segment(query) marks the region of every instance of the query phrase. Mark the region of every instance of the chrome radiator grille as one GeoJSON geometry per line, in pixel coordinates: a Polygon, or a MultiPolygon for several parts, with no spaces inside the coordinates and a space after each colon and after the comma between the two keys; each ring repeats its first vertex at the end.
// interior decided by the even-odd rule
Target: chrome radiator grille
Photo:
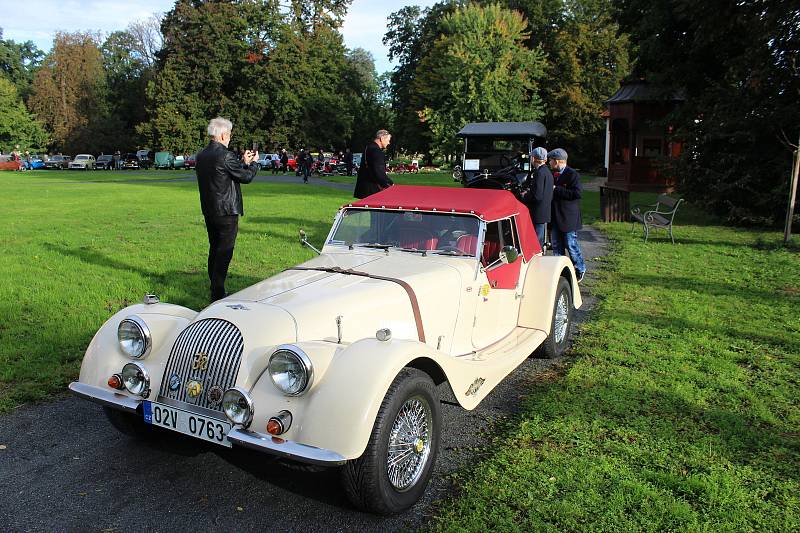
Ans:
{"type": "Polygon", "coordinates": [[[180,334],[173,345],[160,388],[160,396],[205,408],[221,411],[221,403],[209,397],[209,390],[218,387],[223,391],[233,386],[239,370],[243,348],[243,338],[237,327],[228,321],[217,319],[205,319],[190,325],[180,334]],[[199,392],[195,397],[188,393],[190,381],[200,383],[199,392]]]}

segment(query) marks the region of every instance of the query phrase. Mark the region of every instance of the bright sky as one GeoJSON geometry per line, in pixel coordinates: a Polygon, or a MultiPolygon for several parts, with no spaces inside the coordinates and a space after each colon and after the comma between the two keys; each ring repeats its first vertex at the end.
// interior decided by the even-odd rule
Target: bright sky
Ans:
{"type": "MultiPolygon", "coordinates": [[[[125,29],[131,21],[148,18],[152,13],[169,11],[174,4],[174,0],[18,0],[0,0],[0,25],[3,29],[3,38],[21,42],[31,40],[41,49],[47,51],[51,48],[53,35],[57,31],[100,31],[106,33],[125,29]]],[[[375,59],[377,73],[392,69],[386,54],[386,50],[381,41],[386,29],[386,21],[389,14],[407,5],[430,6],[437,0],[353,0],[341,31],[346,45],[350,48],[361,47],[371,52],[375,59]]]]}

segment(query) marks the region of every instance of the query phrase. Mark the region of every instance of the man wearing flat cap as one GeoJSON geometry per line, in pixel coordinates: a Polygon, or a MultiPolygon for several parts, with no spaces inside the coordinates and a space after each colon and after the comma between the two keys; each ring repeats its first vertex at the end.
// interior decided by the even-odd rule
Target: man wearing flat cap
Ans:
{"type": "Polygon", "coordinates": [[[586,268],[578,241],[577,232],[582,226],[580,203],[582,189],[578,173],[567,165],[567,152],[559,147],[547,153],[548,164],[553,172],[554,180],[552,208],[551,242],[554,255],[563,255],[568,254],[573,263],[578,281],[582,281],[585,274],[586,268]]]}
{"type": "Polygon", "coordinates": [[[531,217],[540,245],[544,248],[546,233],[546,227],[551,221],[551,206],[553,194],[554,177],[546,164],[547,154],[546,148],[538,147],[533,150],[531,157],[532,170],[527,187],[527,191],[522,197],[530,212],[531,217]]]}

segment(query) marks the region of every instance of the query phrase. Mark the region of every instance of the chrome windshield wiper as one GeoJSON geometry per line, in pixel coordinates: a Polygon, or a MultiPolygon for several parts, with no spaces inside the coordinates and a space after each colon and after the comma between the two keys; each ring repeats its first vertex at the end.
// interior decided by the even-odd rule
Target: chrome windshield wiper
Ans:
{"type": "Polygon", "coordinates": [[[400,251],[414,253],[420,253],[423,257],[427,256],[428,250],[424,250],[413,248],[401,248],[400,251]]]}
{"type": "Polygon", "coordinates": [[[355,246],[362,247],[380,249],[384,250],[388,250],[393,245],[378,243],[357,243],[359,244],[355,244],[355,246]]]}
{"type": "Polygon", "coordinates": [[[455,256],[472,256],[472,254],[465,253],[459,250],[434,250],[430,252],[438,255],[455,256]]]}

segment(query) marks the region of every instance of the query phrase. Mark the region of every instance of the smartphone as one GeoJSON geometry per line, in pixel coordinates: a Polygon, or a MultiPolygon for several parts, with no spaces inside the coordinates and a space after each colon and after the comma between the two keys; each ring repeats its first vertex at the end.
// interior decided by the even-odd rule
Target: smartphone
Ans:
{"type": "Polygon", "coordinates": [[[254,152],[258,150],[258,142],[253,142],[252,145],[252,149],[254,152]]]}

